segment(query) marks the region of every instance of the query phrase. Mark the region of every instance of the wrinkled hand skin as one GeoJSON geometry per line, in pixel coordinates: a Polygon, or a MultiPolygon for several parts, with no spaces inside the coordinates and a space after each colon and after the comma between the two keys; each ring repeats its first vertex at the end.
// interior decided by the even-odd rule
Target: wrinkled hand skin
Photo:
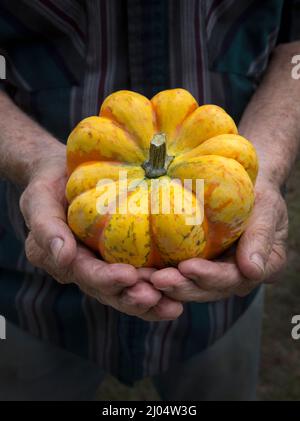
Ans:
{"type": "Polygon", "coordinates": [[[67,177],[65,165],[65,151],[59,147],[57,153],[49,154],[46,159],[41,159],[34,170],[29,183],[21,196],[20,205],[29,233],[25,247],[27,258],[32,264],[45,270],[59,282],[63,284],[76,283],[83,292],[95,298],[101,302],[129,315],[134,315],[149,321],[176,319],[183,312],[182,304],[164,295],[150,284],[149,280],[153,270],[148,268],[136,269],[128,264],[108,264],[102,261],[83,245],[77,242],[66,223],[66,209],[65,190],[67,177]]]}
{"type": "Polygon", "coordinates": [[[229,251],[223,258],[212,261],[196,258],[184,261],[179,264],[177,268],[167,268],[153,273],[150,280],[156,288],[164,292],[168,297],[183,301],[209,302],[227,298],[232,295],[245,296],[255,288],[262,283],[272,283],[277,281],[286,262],[286,243],[288,232],[288,224],[287,207],[278,188],[267,181],[259,181],[256,186],[256,197],[254,209],[245,231],[242,235],[234,250],[229,251]]]}

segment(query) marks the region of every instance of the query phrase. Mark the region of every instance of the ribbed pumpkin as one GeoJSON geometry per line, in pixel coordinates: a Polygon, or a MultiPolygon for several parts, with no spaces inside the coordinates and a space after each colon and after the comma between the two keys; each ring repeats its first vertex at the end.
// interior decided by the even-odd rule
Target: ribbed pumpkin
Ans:
{"type": "Polygon", "coordinates": [[[138,267],[148,266],[161,267],[177,264],[181,261],[193,257],[214,258],[231,245],[242,234],[254,204],[254,185],[258,168],[256,152],[251,143],[240,135],[232,118],[221,107],[214,105],[199,106],[191,94],[184,89],[173,89],[160,92],[150,100],[138,93],[124,90],[116,92],[107,97],[101,107],[99,116],[87,117],[77,125],[69,136],[67,144],[67,162],[69,177],[66,189],[66,196],[69,204],[68,225],[81,241],[101,254],[102,258],[108,262],[128,263],[138,267]],[[204,179],[204,212],[202,222],[187,223],[188,217],[200,213],[202,204],[195,192],[197,179],[204,179]],[[120,193],[120,175],[126,173],[130,187],[125,196],[120,193]],[[169,212],[162,211],[158,202],[169,193],[169,212]],[[107,213],[99,212],[99,199],[103,200],[104,194],[107,213]],[[157,196],[153,200],[153,179],[158,181],[157,196]],[[180,197],[183,205],[180,213],[174,208],[180,197]],[[117,203],[113,190],[107,189],[113,184],[119,194],[117,203]],[[191,188],[184,186],[184,180],[193,180],[191,188]],[[122,206],[130,200],[131,208],[122,206]],[[186,212],[189,203],[193,210],[186,212]],[[142,207],[140,203],[147,204],[148,208],[142,207]]]}

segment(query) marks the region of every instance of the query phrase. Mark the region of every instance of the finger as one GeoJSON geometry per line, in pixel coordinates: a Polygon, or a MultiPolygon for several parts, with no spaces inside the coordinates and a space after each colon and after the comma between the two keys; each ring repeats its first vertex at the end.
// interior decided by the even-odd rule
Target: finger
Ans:
{"type": "Polygon", "coordinates": [[[21,196],[20,204],[20,208],[27,224],[38,245],[47,252],[51,254],[57,265],[62,267],[69,264],[74,258],[76,254],[76,241],[71,231],[67,225],[65,211],[63,205],[57,199],[51,190],[42,182],[35,181],[30,184],[21,196]]]}
{"type": "Polygon", "coordinates": [[[258,192],[256,198],[254,209],[246,230],[240,239],[237,249],[237,262],[245,277],[256,282],[262,281],[265,277],[266,265],[270,256],[275,238],[276,228],[280,220],[286,220],[285,208],[283,201],[279,195],[274,196],[274,192],[269,192],[265,189],[263,193],[258,192]]]}
{"type": "Polygon", "coordinates": [[[211,262],[200,259],[189,259],[191,260],[180,263],[179,268],[183,267],[184,273],[190,277],[193,281],[184,276],[176,268],[168,268],[155,272],[151,277],[151,282],[159,289],[163,291],[169,297],[175,300],[187,302],[193,301],[198,302],[214,301],[231,295],[235,287],[241,284],[243,277],[235,264],[234,260],[226,262],[211,262]],[[189,266],[187,270],[185,266],[189,266]],[[184,262],[188,265],[183,265],[184,262]],[[207,294],[208,291],[212,293],[207,294]]]}
{"type": "Polygon", "coordinates": [[[273,226],[266,227],[266,226],[254,224],[256,226],[250,226],[248,230],[243,235],[240,240],[237,251],[237,261],[241,271],[248,278],[256,282],[259,282],[263,280],[265,276],[266,264],[270,255],[270,249],[273,241],[274,231],[273,226]]]}
{"type": "Polygon", "coordinates": [[[127,301],[123,297],[123,303],[118,296],[124,289],[125,285],[129,286],[134,284],[138,279],[137,271],[130,269],[130,273],[125,274],[127,268],[122,267],[128,265],[109,265],[100,261],[98,268],[104,273],[104,266],[111,266],[116,267],[108,275],[109,280],[99,279],[95,270],[92,260],[99,260],[92,257],[92,253],[83,247],[79,246],[79,262],[74,261],[76,269],[74,269],[74,265],[70,268],[58,269],[55,265],[52,257],[47,254],[36,242],[33,236],[30,233],[26,241],[26,249],[30,257],[33,264],[44,269],[52,276],[60,282],[64,283],[69,282],[76,282],[85,293],[98,299],[101,303],[108,304],[120,311],[133,315],[143,315],[143,319],[148,321],[171,320],[175,319],[182,313],[183,309],[182,304],[161,296],[159,292],[154,290],[148,283],[140,281],[136,286],[127,289],[127,301]],[[85,264],[91,272],[84,273],[86,269],[85,264]],[[103,285],[108,281],[108,285],[103,285]]]}
{"type": "Polygon", "coordinates": [[[175,268],[166,268],[152,274],[151,279],[151,283],[159,290],[163,291],[166,296],[174,300],[186,302],[197,301],[198,296],[199,292],[202,292],[195,282],[190,280],[185,277],[175,268]]]}
{"type": "Polygon", "coordinates": [[[150,279],[151,283],[159,290],[166,292],[173,292],[175,288],[179,289],[184,288],[186,284],[190,281],[182,275],[176,268],[169,267],[153,272],[150,279]]]}
{"type": "Polygon", "coordinates": [[[138,277],[136,269],[129,265],[123,264],[114,264],[110,265],[94,257],[94,254],[84,246],[78,245],[77,253],[74,259],[70,264],[60,268],[56,265],[52,255],[45,252],[37,243],[31,232],[26,241],[25,248],[26,254],[29,260],[32,264],[45,270],[58,281],[62,283],[67,283],[74,282],[87,294],[99,297],[99,294],[106,295],[117,295],[125,288],[133,285],[138,281],[138,277]]]}
{"type": "Polygon", "coordinates": [[[156,306],[154,307],[146,313],[139,317],[147,321],[161,321],[174,320],[178,318],[182,313],[184,309],[182,303],[179,302],[164,296],[163,296],[156,306]]]}
{"type": "Polygon", "coordinates": [[[138,280],[138,275],[136,270],[132,265],[122,263],[108,264],[95,257],[93,253],[83,246],[78,246],[78,251],[74,260],[71,265],[72,272],[75,276],[74,281],[79,287],[83,288],[87,287],[103,295],[117,295],[125,288],[134,285],[138,280]]]}
{"type": "Polygon", "coordinates": [[[140,281],[133,286],[125,289],[122,294],[117,305],[119,308],[119,310],[131,315],[140,315],[145,313],[151,308],[157,305],[162,296],[158,291],[154,289],[152,285],[144,281],[140,281]]]}
{"type": "Polygon", "coordinates": [[[182,262],[177,266],[182,275],[194,281],[201,289],[208,290],[225,290],[234,288],[243,281],[244,277],[237,266],[234,260],[222,261],[211,261],[198,258],[194,258],[182,262]]]}

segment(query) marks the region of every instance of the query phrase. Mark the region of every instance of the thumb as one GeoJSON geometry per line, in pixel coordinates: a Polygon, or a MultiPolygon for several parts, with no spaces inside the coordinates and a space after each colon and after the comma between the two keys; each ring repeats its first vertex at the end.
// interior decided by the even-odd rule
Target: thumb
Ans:
{"type": "Polygon", "coordinates": [[[47,184],[41,181],[33,181],[26,189],[22,195],[20,201],[20,208],[25,220],[27,226],[31,232],[37,244],[46,252],[52,255],[57,265],[63,267],[69,264],[75,258],[77,246],[75,238],[66,223],[66,216],[63,204],[58,199],[55,194],[47,184]]]}
{"type": "Polygon", "coordinates": [[[276,219],[272,209],[263,209],[260,207],[255,209],[250,219],[246,230],[241,237],[237,247],[237,251],[236,255],[238,267],[246,278],[258,282],[262,281],[265,278],[266,266],[271,253],[275,235],[276,223],[276,219]]]}

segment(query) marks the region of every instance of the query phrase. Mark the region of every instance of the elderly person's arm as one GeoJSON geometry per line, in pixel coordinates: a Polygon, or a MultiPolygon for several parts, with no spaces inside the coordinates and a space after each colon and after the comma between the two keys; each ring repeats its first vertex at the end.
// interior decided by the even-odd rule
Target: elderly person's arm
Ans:
{"type": "Polygon", "coordinates": [[[299,103],[300,95],[300,79],[296,79],[292,77],[293,70],[292,57],[300,54],[300,42],[294,42],[292,43],[279,45],[275,50],[268,70],[260,86],[247,107],[240,123],[239,130],[244,136],[249,138],[255,146],[259,156],[260,171],[258,177],[258,182],[262,181],[269,181],[273,186],[281,187],[287,179],[290,172],[298,151],[300,139],[300,107],[299,103]]]}
{"type": "Polygon", "coordinates": [[[260,168],[256,186],[256,199],[253,213],[246,230],[238,242],[235,255],[218,261],[206,261],[202,259],[191,259],[179,264],[178,270],[170,268],[159,271],[153,274],[151,280],[157,288],[163,290],[171,297],[186,301],[208,301],[220,299],[234,294],[243,295],[247,293],[260,283],[274,281],[285,264],[286,258],[285,246],[288,230],[288,221],[286,205],[282,196],[281,191],[292,167],[299,147],[300,133],[300,80],[292,79],[292,57],[300,52],[300,42],[280,45],[276,48],[264,78],[244,113],[239,128],[240,133],[253,142],[258,153],[260,168]]]}
{"type": "Polygon", "coordinates": [[[65,146],[59,142],[18,108],[5,93],[0,92],[0,176],[24,188],[20,203],[21,208],[29,233],[26,243],[26,253],[29,260],[33,265],[43,268],[61,283],[75,282],[84,292],[125,313],[135,315],[147,320],[175,319],[182,311],[182,304],[165,297],[147,282],[151,273],[151,269],[136,269],[132,266],[124,264],[114,264],[110,265],[100,260],[90,251],[82,245],[77,243],[66,222],[66,210],[65,189],[67,176],[66,172],[65,151],[65,146]]]}

